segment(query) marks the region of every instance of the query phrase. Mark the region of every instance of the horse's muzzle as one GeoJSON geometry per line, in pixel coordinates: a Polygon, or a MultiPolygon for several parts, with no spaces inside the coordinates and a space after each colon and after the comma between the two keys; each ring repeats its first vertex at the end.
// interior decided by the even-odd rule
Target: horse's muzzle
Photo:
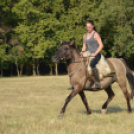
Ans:
{"type": "Polygon", "coordinates": [[[57,63],[61,61],[63,59],[61,58],[60,58],[55,54],[52,59],[53,61],[53,62],[57,63]]]}

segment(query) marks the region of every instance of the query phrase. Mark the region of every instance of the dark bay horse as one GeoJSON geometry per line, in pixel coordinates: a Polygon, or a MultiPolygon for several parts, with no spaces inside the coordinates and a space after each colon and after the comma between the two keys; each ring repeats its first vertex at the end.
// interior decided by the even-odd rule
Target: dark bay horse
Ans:
{"type": "MultiPolygon", "coordinates": [[[[74,88],[68,97],[66,98],[65,103],[58,117],[63,117],[66,108],[71,99],[78,94],[79,94],[87,110],[87,114],[91,114],[91,111],[88,105],[86,97],[83,90],[87,90],[91,83],[91,81],[87,76],[87,65],[83,62],[83,58],[81,57],[79,52],[74,42],[75,41],[67,42],[62,42],[61,40],[61,45],[58,50],[58,51],[53,57],[53,61],[58,63],[58,62],[62,61],[66,61],[67,63],[67,68],[70,79],[70,83],[74,88]]],[[[103,88],[106,92],[108,96],[108,97],[107,101],[103,104],[102,109],[102,113],[105,114],[109,103],[113,98],[114,97],[114,93],[111,87],[111,85],[115,82],[117,82],[123,92],[127,102],[128,110],[130,112],[132,111],[130,103],[130,99],[132,99],[134,95],[134,77],[132,72],[126,64],[125,60],[121,58],[108,58],[109,62],[113,65],[116,75],[116,79],[113,79],[113,77],[104,77],[102,81],[101,79],[102,90],[103,88]],[[127,89],[127,78],[131,88],[131,95],[129,95],[129,93],[127,89]]],[[[101,89],[97,89],[93,88],[96,87],[93,85],[90,91],[97,91],[101,89]]]]}

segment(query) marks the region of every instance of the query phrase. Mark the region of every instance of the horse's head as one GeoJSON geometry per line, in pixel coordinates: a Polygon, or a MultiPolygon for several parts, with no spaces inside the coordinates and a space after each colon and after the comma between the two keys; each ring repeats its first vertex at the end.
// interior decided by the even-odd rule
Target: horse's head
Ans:
{"type": "Polygon", "coordinates": [[[71,48],[75,47],[74,40],[70,42],[66,42],[60,41],[61,42],[61,46],[59,47],[58,51],[53,57],[53,62],[56,62],[57,63],[61,61],[65,61],[71,59],[72,57],[72,52],[71,48]]]}

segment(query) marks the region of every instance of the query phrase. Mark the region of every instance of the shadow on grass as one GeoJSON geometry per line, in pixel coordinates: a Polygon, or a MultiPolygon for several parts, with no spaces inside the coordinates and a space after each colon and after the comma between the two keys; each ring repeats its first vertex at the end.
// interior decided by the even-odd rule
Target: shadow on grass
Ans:
{"type": "MultiPolygon", "coordinates": [[[[109,114],[116,113],[125,112],[123,111],[127,112],[128,112],[128,111],[127,107],[126,109],[120,108],[119,106],[115,106],[113,107],[108,107],[107,109],[107,113],[109,114]]],[[[96,109],[98,110],[92,109],[91,108],[92,113],[96,113],[100,114],[101,113],[101,109],[96,109]]],[[[85,110],[82,110],[77,112],[81,113],[86,114],[87,114],[87,111],[85,110]]],[[[134,109],[132,109],[132,113],[133,111],[134,109]]]]}

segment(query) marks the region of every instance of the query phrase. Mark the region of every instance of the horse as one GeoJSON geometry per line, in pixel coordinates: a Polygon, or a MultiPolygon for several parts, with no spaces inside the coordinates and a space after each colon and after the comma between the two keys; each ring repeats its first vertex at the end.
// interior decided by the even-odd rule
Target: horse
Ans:
{"type": "Polygon", "coordinates": [[[76,45],[75,44],[74,40],[69,42],[61,41],[61,45],[58,50],[52,58],[54,63],[55,61],[56,63],[60,62],[64,62],[63,61],[67,63],[67,69],[70,81],[70,83],[73,88],[73,89],[70,94],[66,99],[63,107],[58,117],[61,118],[64,116],[65,111],[68,104],[71,100],[74,97],[78,94],[79,94],[86,108],[87,112],[88,115],[92,114],[91,113],[84,90],[93,91],[105,90],[108,96],[108,98],[104,104],[102,106],[102,114],[106,114],[108,105],[111,101],[115,95],[111,86],[114,82],[117,82],[123,93],[126,99],[127,104],[128,112],[132,112],[131,103],[130,105],[130,100],[133,99],[134,93],[134,78],[133,73],[127,65],[124,59],[122,58],[107,58],[107,59],[112,65],[115,71],[116,77],[116,79],[113,79],[113,77],[108,77],[110,76],[105,77],[100,81],[102,88],[100,89],[95,89],[95,85],[92,85],[92,88],[88,89],[92,81],[89,78],[87,74],[87,66],[84,61],[84,57],[81,57],[80,53],[78,50],[76,45]],[[127,89],[127,78],[131,89],[131,96],[129,93],[127,89]]]}

